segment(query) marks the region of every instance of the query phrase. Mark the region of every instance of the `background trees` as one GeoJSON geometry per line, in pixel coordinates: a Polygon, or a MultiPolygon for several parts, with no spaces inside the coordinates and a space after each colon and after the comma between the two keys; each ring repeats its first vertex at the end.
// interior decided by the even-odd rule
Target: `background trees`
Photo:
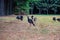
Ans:
{"type": "Polygon", "coordinates": [[[60,6],[60,1],[58,0],[14,0],[16,4],[15,8],[15,12],[18,12],[19,13],[23,11],[24,12],[28,14],[29,14],[29,9],[33,8],[31,6],[33,5],[29,6],[29,3],[31,3],[37,6],[37,8],[43,8],[41,9],[47,11],[46,15],[47,14],[48,14],[50,10],[51,10],[55,11],[55,15],[56,13],[57,9],[56,11],[57,7],[60,7],[59,4],[60,6]]]}

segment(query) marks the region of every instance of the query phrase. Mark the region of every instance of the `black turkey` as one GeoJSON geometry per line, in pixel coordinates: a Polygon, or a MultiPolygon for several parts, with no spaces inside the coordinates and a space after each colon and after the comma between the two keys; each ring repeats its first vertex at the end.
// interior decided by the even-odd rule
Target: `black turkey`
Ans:
{"type": "Polygon", "coordinates": [[[56,17],[53,17],[53,21],[56,21],[56,17]]]}
{"type": "Polygon", "coordinates": [[[60,22],[60,18],[57,18],[57,21],[60,22]]]}
{"type": "Polygon", "coordinates": [[[23,21],[23,16],[21,15],[19,16],[17,16],[16,19],[23,21]]]}
{"type": "Polygon", "coordinates": [[[28,18],[30,17],[28,16],[27,15],[28,23],[33,24],[34,27],[35,25],[32,19],[28,18]]]}

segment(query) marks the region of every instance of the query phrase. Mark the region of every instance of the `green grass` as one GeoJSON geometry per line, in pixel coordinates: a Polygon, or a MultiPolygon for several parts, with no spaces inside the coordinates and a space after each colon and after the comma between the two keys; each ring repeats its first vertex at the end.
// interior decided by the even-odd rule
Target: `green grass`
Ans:
{"type": "MultiPolygon", "coordinates": [[[[55,23],[52,19],[54,16],[58,18],[60,17],[60,15],[34,15],[34,17],[36,17],[37,19],[36,23],[35,23],[36,26],[35,27],[37,28],[34,28],[34,27],[30,27],[28,29],[26,29],[26,31],[31,33],[38,33],[39,34],[41,33],[41,34],[48,34],[52,30],[52,32],[57,32],[56,30],[59,30],[60,27],[60,22],[57,21],[55,23]],[[50,28],[51,28],[51,29],[50,28]],[[31,31],[31,32],[30,31],[31,31]]],[[[16,19],[16,16],[13,17],[2,17],[0,18],[1,21],[1,19],[5,21],[15,21],[16,22],[16,21],[19,21],[16,19]],[[16,20],[16,21],[15,20],[16,20]]],[[[29,23],[27,22],[27,17],[26,16],[24,16],[24,20],[23,21],[24,23],[29,23]]],[[[29,16],[31,16],[30,14],[29,16]]]]}
{"type": "MultiPolygon", "coordinates": [[[[59,26],[60,24],[60,22],[56,21],[55,23],[52,19],[54,16],[58,18],[60,17],[60,15],[34,15],[37,19],[36,23],[38,24],[36,25],[43,24],[50,25],[59,26]]],[[[4,17],[0,18],[0,20],[9,21],[11,21],[16,20],[16,16],[14,17],[4,17]]],[[[24,18],[24,22],[27,22],[27,19],[25,15],[24,18]]],[[[30,14],[29,16],[31,16],[30,14]]]]}

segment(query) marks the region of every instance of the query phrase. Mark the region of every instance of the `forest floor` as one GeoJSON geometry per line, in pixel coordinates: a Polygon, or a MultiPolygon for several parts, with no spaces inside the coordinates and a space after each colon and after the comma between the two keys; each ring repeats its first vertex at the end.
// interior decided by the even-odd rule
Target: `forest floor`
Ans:
{"type": "MultiPolygon", "coordinates": [[[[11,16],[4,16],[0,17],[0,40],[60,40],[60,22],[56,21],[56,22],[51,19],[54,17],[54,16],[58,18],[60,17],[59,15],[34,15],[37,19],[35,23],[36,26],[31,25],[30,27],[30,25],[27,21],[27,18],[24,14],[24,18],[23,21],[17,20],[15,15],[11,16]]],[[[29,16],[31,16],[30,14],[29,16]]]]}

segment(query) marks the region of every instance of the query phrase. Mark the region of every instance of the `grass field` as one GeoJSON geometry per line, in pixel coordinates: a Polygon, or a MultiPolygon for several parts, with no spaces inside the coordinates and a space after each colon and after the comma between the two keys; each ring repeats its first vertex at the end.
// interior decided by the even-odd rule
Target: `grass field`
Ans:
{"type": "MultiPolygon", "coordinates": [[[[0,17],[0,40],[60,40],[60,22],[56,21],[56,22],[52,20],[52,17],[56,16],[54,17],[59,18],[60,18],[60,15],[34,15],[37,19],[35,23],[36,26],[31,25],[30,27],[30,25],[27,21],[27,18],[24,14],[24,18],[23,21],[17,20],[15,15],[11,16],[6,16],[0,17]]],[[[29,16],[31,16],[30,14],[29,16]]]]}

